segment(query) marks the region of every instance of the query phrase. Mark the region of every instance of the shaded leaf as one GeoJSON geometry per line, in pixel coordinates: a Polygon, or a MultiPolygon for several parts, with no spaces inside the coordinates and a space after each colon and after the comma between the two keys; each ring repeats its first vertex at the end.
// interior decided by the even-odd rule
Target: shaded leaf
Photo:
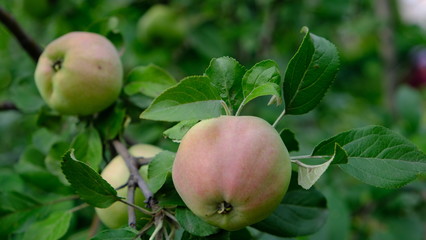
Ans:
{"type": "Polygon", "coordinates": [[[136,230],[129,227],[125,227],[127,228],[114,229],[110,229],[104,230],[100,232],[90,240],[131,240],[135,239],[138,234],[136,230]]]}
{"type": "Polygon", "coordinates": [[[295,134],[289,129],[284,129],[280,132],[280,136],[283,141],[289,152],[294,151],[299,151],[299,144],[296,138],[295,139],[295,134]]]}
{"type": "Polygon", "coordinates": [[[163,134],[174,141],[180,141],[183,137],[189,130],[189,129],[197,123],[198,123],[198,120],[185,120],[187,121],[182,121],[177,124],[174,126],[166,130],[163,134]]]}
{"type": "Polygon", "coordinates": [[[163,69],[156,65],[150,64],[151,65],[137,67],[132,70],[129,75],[127,79],[128,84],[125,86],[124,90],[127,95],[131,95],[135,94],[139,92],[147,96],[155,98],[159,96],[163,91],[172,86],[176,84],[176,79],[163,69]]]}
{"type": "Polygon", "coordinates": [[[173,152],[166,151],[162,151],[153,158],[148,167],[148,183],[150,190],[154,193],[155,193],[163,186],[166,181],[168,176],[171,176],[172,168],[175,155],[173,152]]]}
{"type": "Polygon", "coordinates": [[[63,157],[62,168],[63,172],[70,183],[73,189],[78,193],[81,198],[89,204],[95,207],[104,208],[108,207],[113,203],[119,200],[116,190],[95,171],[89,166],[83,162],[77,160],[73,157],[71,152],[69,152],[63,157]]]}
{"type": "Polygon", "coordinates": [[[269,217],[262,221],[251,226],[257,229],[281,237],[294,237],[307,235],[317,232],[324,224],[327,217],[327,206],[325,197],[321,193],[314,189],[304,190],[297,183],[298,176],[293,172],[289,188],[281,203],[278,207],[269,217]]]}
{"type": "Polygon", "coordinates": [[[278,66],[274,61],[270,60],[265,60],[256,64],[250,69],[246,72],[242,80],[242,87],[244,96],[243,105],[247,104],[251,100],[260,96],[273,95],[278,101],[278,103],[281,103],[282,96],[280,87],[281,85],[281,77],[278,66]]]}
{"type": "Polygon", "coordinates": [[[211,235],[219,232],[220,229],[207,223],[202,220],[197,216],[192,213],[189,209],[185,208],[177,208],[176,211],[176,218],[183,229],[184,229],[191,234],[196,236],[203,237],[211,235]]]}
{"type": "Polygon", "coordinates": [[[216,117],[220,116],[222,112],[222,101],[216,89],[212,86],[208,77],[202,76],[191,76],[182,80],[176,85],[168,89],[155,99],[152,104],[139,116],[144,119],[164,121],[198,120],[216,117]]]}
{"type": "Polygon", "coordinates": [[[76,158],[83,162],[84,162],[97,171],[99,169],[99,165],[102,161],[102,144],[101,139],[98,132],[95,128],[91,127],[87,127],[80,133],[76,136],[71,147],[75,149],[74,154],[76,158]]]}
{"type": "Polygon", "coordinates": [[[67,232],[70,222],[72,213],[68,211],[63,212],[56,212],[52,213],[49,217],[43,220],[34,223],[26,230],[22,240],[31,240],[35,239],[40,240],[54,240],[59,239],[67,232]]]}

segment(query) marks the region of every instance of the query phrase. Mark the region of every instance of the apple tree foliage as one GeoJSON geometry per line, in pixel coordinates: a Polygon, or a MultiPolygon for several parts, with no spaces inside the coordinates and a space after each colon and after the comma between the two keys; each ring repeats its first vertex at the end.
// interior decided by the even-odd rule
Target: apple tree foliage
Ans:
{"type": "MultiPolygon", "coordinates": [[[[281,74],[279,64],[273,60],[264,60],[247,67],[231,56],[213,58],[202,74],[176,79],[171,73],[155,64],[146,64],[129,69],[120,99],[106,110],[93,116],[77,118],[57,115],[35,99],[30,105],[15,96],[14,101],[19,109],[38,109],[37,121],[39,129],[31,134],[30,143],[23,152],[13,171],[2,173],[0,177],[3,187],[0,191],[0,238],[11,239],[61,239],[79,223],[75,220],[78,213],[93,214],[93,207],[104,208],[117,201],[127,201],[118,197],[115,190],[98,173],[105,165],[104,159],[111,159],[116,152],[111,147],[113,140],[125,140],[125,132],[131,121],[161,122],[164,137],[178,143],[189,129],[200,120],[226,115],[244,115],[245,111],[255,100],[269,98],[269,104],[279,109],[272,124],[277,130],[291,153],[298,152],[300,144],[290,126],[279,124],[287,118],[307,114],[317,107],[332,85],[340,66],[338,51],[333,43],[303,27],[302,32],[304,36],[298,49],[287,65],[285,72],[281,74]],[[37,186],[30,192],[20,191],[27,185],[37,186]],[[34,197],[40,192],[51,192],[42,198],[34,197]]],[[[92,234],[92,239],[153,239],[161,234],[166,240],[166,233],[178,239],[256,239],[256,235],[265,233],[271,236],[293,238],[312,235],[322,229],[329,218],[331,209],[344,209],[336,196],[329,202],[326,196],[334,196],[328,191],[324,192],[314,186],[326,171],[339,171],[371,186],[387,189],[401,188],[426,172],[426,154],[419,150],[417,146],[395,131],[379,125],[369,125],[328,136],[314,147],[308,155],[291,154],[293,165],[293,174],[289,189],[276,211],[263,221],[234,232],[228,232],[207,224],[197,217],[186,207],[173,187],[171,173],[175,152],[165,150],[149,161],[147,185],[155,198],[154,209],[144,206],[138,206],[154,212],[153,218],[138,222],[135,227],[124,226],[118,229],[103,229],[92,234]]],[[[110,39],[120,43],[120,37],[109,35],[110,39]]],[[[90,234],[85,229],[81,236],[90,234]]],[[[19,87],[13,91],[21,91],[19,87]]]]}

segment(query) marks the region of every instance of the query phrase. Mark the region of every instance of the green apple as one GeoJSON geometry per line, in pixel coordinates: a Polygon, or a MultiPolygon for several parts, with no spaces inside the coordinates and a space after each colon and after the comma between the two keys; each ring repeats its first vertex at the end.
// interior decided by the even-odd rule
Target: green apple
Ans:
{"type": "Polygon", "coordinates": [[[35,73],[35,79],[36,85],[42,97],[51,108],[62,114],[71,115],[89,115],[100,111],[106,108],[114,102],[119,96],[123,83],[123,72],[122,65],[119,54],[113,44],[106,38],[98,34],[86,32],[71,32],[51,42],[45,49],[38,61],[35,73]]]}
{"type": "Polygon", "coordinates": [[[175,187],[184,202],[191,211],[205,221],[213,225],[229,231],[237,230],[265,219],[277,208],[288,188],[291,175],[291,165],[289,153],[276,130],[268,123],[260,118],[249,116],[224,116],[217,118],[205,120],[198,123],[188,131],[180,143],[172,169],[172,176],[175,187]]]}
{"type": "Polygon", "coordinates": [[[170,6],[162,5],[158,4],[153,6],[139,19],[137,27],[137,36],[140,41],[145,44],[155,45],[172,46],[181,43],[185,36],[187,31],[187,24],[182,16],[172,8],[170,6]]]}
{"type": "MultiPolygon", "coordinates": [[[[96,208],[95,210],[101,221],[105,225],[110,228],[117,228],[125,226],[128,224],[128,206],[121,202],[116,202],[107,208],[96,208]]],[[[127,167],[122,157],[117,155],[102,171],[101,175],[112,187],[117,188],[126,184],[130,175],[127,167]]],[[[153,145],[141,144],[137,144],[128,149],[131,154],[136,157],[142,157],[151,158],[163,150],[153,145]]],[[[144,204],[145,199],[139,188],[137,188],[135,194],[135,204],[144,207],[145,203],[144,204]]],[[[125,187],[118,190],[117,191],[119,197],[127,198],[128,187],[125,187]]],[[[147,176],[147,165],[141,167],[139,171],[142,177],[146,180],[147,176]]],[[[138,219],[144,216],[140,211],[136,211],[136,215],[138,219]]]]}

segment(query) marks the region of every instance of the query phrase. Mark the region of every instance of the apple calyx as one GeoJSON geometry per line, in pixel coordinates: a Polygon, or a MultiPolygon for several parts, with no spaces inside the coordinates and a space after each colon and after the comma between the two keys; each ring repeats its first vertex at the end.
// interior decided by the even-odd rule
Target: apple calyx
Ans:
{"type": "Polygon", "coordinates": [[[230,213],[233,209],[233,206],[229,203],[225,201],[224,201],[220,203],[219,202],[218,209],[217,213],[223,215],[230,213]]]}
{"type": "Polygon", "coordinates": [[[52,67],[55,72],[58,72],[62,67],[62,60],[57,60],[53,63],[52,67]]]}

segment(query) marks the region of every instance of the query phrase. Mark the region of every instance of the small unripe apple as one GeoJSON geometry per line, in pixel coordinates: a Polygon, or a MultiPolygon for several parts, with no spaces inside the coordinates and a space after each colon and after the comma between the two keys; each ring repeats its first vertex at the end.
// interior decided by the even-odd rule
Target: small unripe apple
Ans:
{"type": "Polygon", "coordinates": [[[180,43],[183,39],[187,31],[187,24],[182,16],[172,8],[165,5],[158,4],[153,6],[139,19],[137,27],[137,35],[139,40],[143,43],[148,44],[168,46],[173,46],[180,43]]]}
{"type": "Polygon", "coordinates": [[[106,38],[98,34],[86,32],[71,32],[55,40],[48,45],[43,52],[38,61],[35,73],[35,81],[38,89],[42,97],[51,108],[63,114],[74,115],[89,115],[101,111],[113,103],[118,97],[122,87],[123,70],[119,54],[111,42],[106,38]]]}
{"type": "MultiPolygon", "coordinates": [[[[107,208],[95,208],[96,212],[102,222],[109,228],[119,228],[128,224],[128,206],[121,202],[116,202],[107,208]]],[[[127,183],[130,174],[125,162],[121,156],[116,156],[102,171],[101,175],[112,187],[117,188],[127,183]]],[[[137,144],[128,149],[132,156],[151,158],[163,150],[155,146],[144,144],[137,144]]],[[[145,204],[145,198],[139,188],[137,188],[135,194],[135,204],[143,207],[145,204]]],[[[125,187],[116,191],[119,197],[127,198],[128,187],[125,187]]],[[[139,171],[142,177],[146,180],[147,176],[147,166],[142,166],[139,171]]],[[[143,217],[143,215],[140,211],[136,210],[137,219],[143,217]]]]}
{"type": "Polygon", "coordinates": [[[183,138],[177,152],[172,171],[173,182],[177,191],[189,209],[203,220],[213,225],[229,231],[237,230],[260,221],[264,219],[272,213],[280,203],[288,188],[291,175],[291,166],[289,154],[277,131],[268,123],[260,118],[249,116],[222,116],[214,119],[203,120],[190,129],[183,138]]]}

